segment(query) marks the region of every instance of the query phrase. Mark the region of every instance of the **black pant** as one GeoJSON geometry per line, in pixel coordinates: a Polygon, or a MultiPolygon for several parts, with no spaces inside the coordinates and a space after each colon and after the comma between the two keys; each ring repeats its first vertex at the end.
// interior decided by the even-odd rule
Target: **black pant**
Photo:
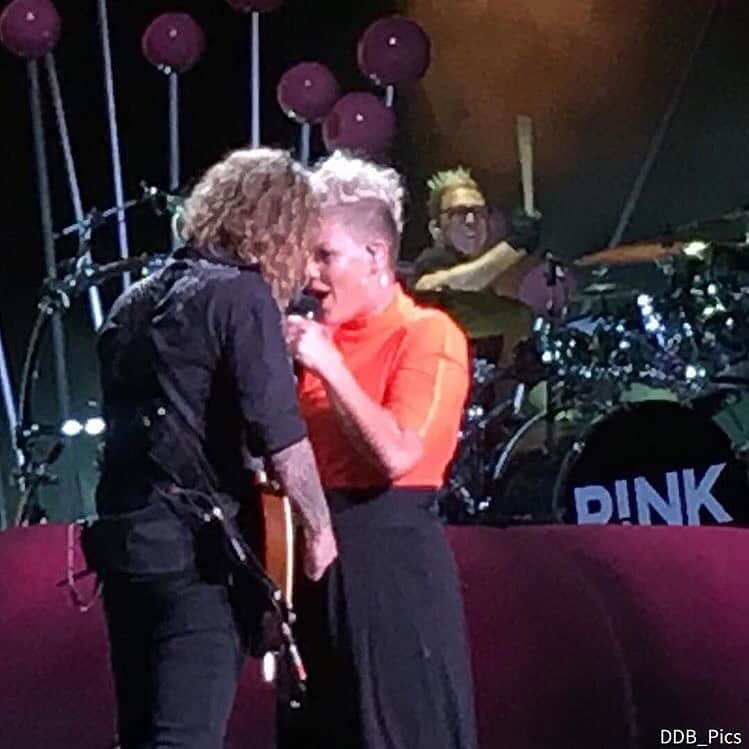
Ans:
{"type": "Polygon", "coordinates": [[[304,712],[290,720],[288,714],[279,713],[279,746],[288,749],[473,749],[477,746],[471,669],[459,579],[442,525],[431,511],[435,491],[412,488],[393,488],[389,490],[327,491],[340,554],[319,583],[312,583],[299,576],[295,602],[299,618],[297,632],[302,656],[309,670],[308,695],[304,712]]]}
{"type": "Polygon", "coordinates": [[[114,576],[105,578],[104,601],[109,631],[111,657],[117,698],[119,739],[122,749],[219,749],[222,745],[244,657],[244,648],[231,603],[230,588],[226,583],[203,581],[196,572],[167,576],[114,576]]]}

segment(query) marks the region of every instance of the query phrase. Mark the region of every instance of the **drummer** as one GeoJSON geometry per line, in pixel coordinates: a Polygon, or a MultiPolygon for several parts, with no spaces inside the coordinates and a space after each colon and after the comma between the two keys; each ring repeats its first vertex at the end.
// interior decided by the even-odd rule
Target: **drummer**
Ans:
{"type": "Polygon", "coordinates": [[[430,192],[428,204],[430,219],[429,228],[434,244],[421,252],[414,263],[415,290],[424,291],[446,288],[463,291],[478,291],[491,290],[503,296],[515,296],[511,289],[500,283],[500,278],[536,249],[538,241],[540,217],[517,214],[509,231],[499,215],[491,216],[484,193],[466,168],[460,167],[453,170],[438,172],[427,182],[430,192]]]}
{"type": "MultiPolygon", "coordinates": [[[[509,364],[518,343],[529,334],[532,317],[530,310],[518,301],[519,282],[522,275],[539,262],[534,255],[539,239],[540,216],[528,216],[522,212],[513,217],[509,230],[500,214],[491,214],[482,190],[466,168],[459,167],[452,170],[438,172],[428,181],[429,197],[430,231],[434,244],[421,252],[414,264],[414,289],[417,293],[448,289],[454,292],[485,292],[473,300],[463,299],[460,306],[475,306],[473,318],[487,316],[479,314],[489,306],[495,314],[489,315],[498,329],[492,333],[501,335],[501,346],[497,352],[489,346],[490,357],[505,365],[509,364]],[[504,297],[502,306],[491,301],[496,296],[504,297]]],[[[476,345],[476,338],[486,338],[486,331],[476,332],[457,314],[456,319],[476,345]]],[[[455,313],[447,304],[447,312],[455,313]]]]}

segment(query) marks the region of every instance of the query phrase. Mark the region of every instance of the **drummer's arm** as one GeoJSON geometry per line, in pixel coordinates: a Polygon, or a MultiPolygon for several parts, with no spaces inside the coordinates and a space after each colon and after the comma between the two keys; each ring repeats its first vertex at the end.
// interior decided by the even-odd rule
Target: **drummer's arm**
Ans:
{"type": "Polygon", "coordinates": [[[451,268],[432,272],[421,277],[415,284],[415,289],[420,291],[448,287],[456,290],[471,291],[481,291],[490,287],[495,280],[499,276],[524,256],[526,252],[517,250],[506,242],[501,242],[474,260],[459,264],[451,268]]]}

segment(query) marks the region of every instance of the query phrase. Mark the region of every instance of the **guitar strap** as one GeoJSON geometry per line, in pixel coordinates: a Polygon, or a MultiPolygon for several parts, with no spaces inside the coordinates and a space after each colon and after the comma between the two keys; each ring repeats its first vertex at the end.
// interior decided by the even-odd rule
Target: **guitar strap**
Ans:
{"type": "MultiPolygon", "coordinates": [[[[245,575],[262,590],[273,616],[272,624],[266,616],[252,618],[260,624],[248,628],[249,641],[254,645],[252,653],[259,656],[268,652],[277,652],[284,666],[283,697],[294,710],[302,704],[306,690],[307,675],[292,630],[295,619],[295,612],[279,588],[266,573],[263,566],[239,530],[232,513],[233,504],[228,496],[220,492],[218,479],[212,467],[198,446],[197,431],[186,414],[178,406],[169,410],[163,405],[157,409],[153,427],[168,430],[169,439],[156,439],[150,455],[155,464],[165,471],[172,482],[167,489],[160,492],[165,501],[183,517],[185,509],[204,524],[212,524],[219,529],[232,566],[241,572],[240,582],[245,575]],[[157,446],[180,445],[180,450],[169,449],[169,455],[159,455],[157,446]],[[181,457],[175,464],[175,453],[181,457]]],[[[167,391],[174,398],[174,385],[170,383],[167,391]]],[[[241,586],[248,599],[253,598],[252,593],[241,586]]]]}

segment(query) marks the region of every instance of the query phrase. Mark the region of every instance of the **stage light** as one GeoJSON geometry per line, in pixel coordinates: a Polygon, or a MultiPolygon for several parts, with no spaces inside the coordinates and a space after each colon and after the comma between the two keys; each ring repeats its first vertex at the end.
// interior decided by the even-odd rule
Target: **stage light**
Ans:
{"type": "Polygon", "coordinates": [[[84,434],[94,437],[102,435],[106,429],[106,424],[103,418],[97,416],[88,418],[84,423],[74,418],[67,419],[60,427],[60,432],[63,436],[72,438],[84,434]]]}
{"type": "Polygon", "coordinates": [[[75,419],[67,419],[62,425],[60,430],[62,435],[68,437],[74,437],[79,435],[84,429],[84,425],[79,421],[75,419]]]}
{"type": "Polygon", "coordinates": [[[98,436],[104,433],[106,429],[106,422],[100,417],[93,417],[86,420],[84,427],[84,431],[90,436],[98,436]]]}
{"type": "Polygon", "coordinates": [[[262,676],[265,683],[272,683],[275,681],[277,673],[277,663],[276,656],[270,652],[266,652],[261,661],[261,666],[262,676]]]}
{"type": "Polygon", "coordinates": [[[685,245],[683,249],[683,254],[688,257],[693,258],[702,258],[703,255],[708,246],[707,242],[699,241],[694,241],[685,245]]]}

